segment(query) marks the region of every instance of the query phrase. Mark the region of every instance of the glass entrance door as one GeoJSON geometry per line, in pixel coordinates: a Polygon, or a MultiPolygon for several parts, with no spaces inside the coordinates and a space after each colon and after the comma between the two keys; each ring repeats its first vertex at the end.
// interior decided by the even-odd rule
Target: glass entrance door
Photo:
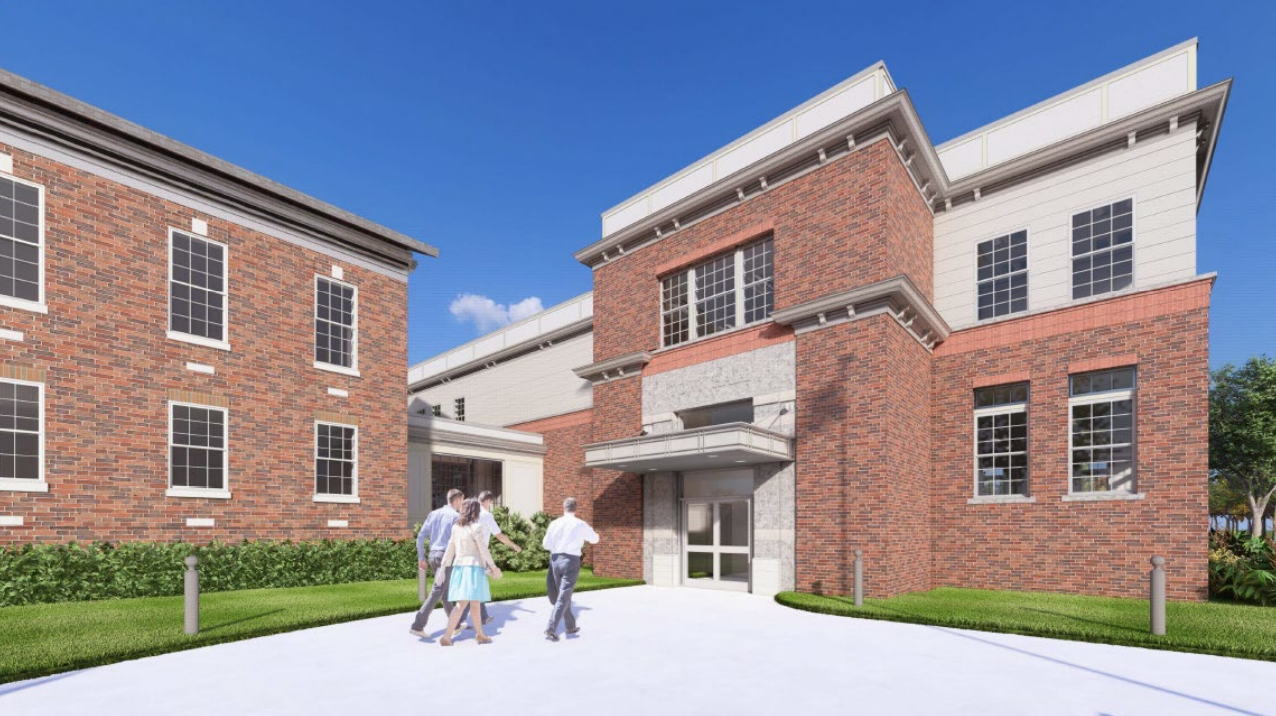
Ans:
{"type": "Polygon", "coordinates": [[[683,510],[683,562],[684,566],[683,585],[689,586],[746,591],[750,588],[751,527],[751,500],[739,498],[698,498],[685,500],[683,510]]]}

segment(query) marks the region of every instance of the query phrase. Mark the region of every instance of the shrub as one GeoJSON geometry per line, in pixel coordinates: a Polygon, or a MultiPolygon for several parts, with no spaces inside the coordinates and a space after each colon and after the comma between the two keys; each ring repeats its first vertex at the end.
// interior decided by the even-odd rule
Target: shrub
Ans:
{"type": "Polygon", "coordinates": [[[213,543],[206,545],[154,542],[25,545],[0,548],[0,606],[73,601],[179,595],[183,589],[184,558],[192,553],[199,557],[201,591],[209,592],[259,588],[292,587],[407,578],[417,576],[414,540],[325,540],[312,542],[271,542],[213,543]]]}
{"type": "Polygon", "coordinates": [[[1249,537],[1229,532],[1212,532],[1210,536],[1209,569],[1210,595],[1266,605],[1276,604],[1276,544],[1268,537],[1249,537]]]}
{"type": "Polygon", "coordinates": [[[518,572],[545,569],[549,566],[549,553],[541,546],[547,528],[552,518],[543,511],[533,514],[530,521],[502,506],[498,506],[493,509],[493,515],[504,534],[524,549],[518,554],[495,539],[491,543],[492,558],[502,570],[518,572]]]}

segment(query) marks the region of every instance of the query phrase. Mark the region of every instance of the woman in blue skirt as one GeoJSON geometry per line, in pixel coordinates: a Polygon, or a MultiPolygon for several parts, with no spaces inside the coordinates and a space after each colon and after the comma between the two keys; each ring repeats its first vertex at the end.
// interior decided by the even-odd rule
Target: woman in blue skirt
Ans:
{"type": "Polygon", "coordinates": [[[459,517],[452,530],[450,539],[442,561],[442,567],[451,567],[447,600],[455,603],[444,635],[439,642],[442,646],[451,646],[453,637],[467,608],[470,612],[470,623],[474,625],[479,645],[490,643],[491,639],[485,635],[480,615],[481,603],[492,601],[488,578],[501,579],[501,572],[492,560],[488,547],[490,537],[480,523],[480,502],[475,499],[466,499],[462,505],[459,517]]]}

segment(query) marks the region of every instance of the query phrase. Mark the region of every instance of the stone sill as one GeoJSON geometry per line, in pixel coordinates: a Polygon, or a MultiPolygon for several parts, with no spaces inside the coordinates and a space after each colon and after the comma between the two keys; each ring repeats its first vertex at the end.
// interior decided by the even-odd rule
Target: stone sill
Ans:
{"type": "Polygon", "coordinates": [[[1113,501],[1124,501],[1141,500],[1145,499],[1145,493],[1107,492],[1098,492],[1096,493],[1082,493],[1065,495],[1061,497],[1061,501],[1066,502],[1090,502],[1113,501]]]}
{"type": "Polygon", "coordinates": [[[976,497],[968,499],[967,504],[975,505],[998,504],[1031,504],[1036,502],[1036,498],[1016,495],[1010,495],[1008,496],[990,496],[976,497]]]}

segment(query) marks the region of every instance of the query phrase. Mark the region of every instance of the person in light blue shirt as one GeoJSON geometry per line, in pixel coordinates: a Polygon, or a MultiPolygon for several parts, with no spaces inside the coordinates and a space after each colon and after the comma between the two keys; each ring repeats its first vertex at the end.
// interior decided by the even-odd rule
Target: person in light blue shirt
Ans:
{"type": "Polygon", "coordinates": [[[450,539],[453,527],[459,516],[459,508],[464,500],[464,493],[458,489],[451,489],[447,494],[447,504],[431,512],[427,517],[418,535],[416,545],[420,569],[430,568],[434,575],[433,586],[425,602],[416,615],[409,633],[420,638],[429,638],[424,631],[430,615],[441,599],[446,616],[450,617],[454,605],[447,597],[451,568],[442,566],[443,557],[450,539]],[[429,547],[428,558],[426,552],[426,543],[429,547]]]}

